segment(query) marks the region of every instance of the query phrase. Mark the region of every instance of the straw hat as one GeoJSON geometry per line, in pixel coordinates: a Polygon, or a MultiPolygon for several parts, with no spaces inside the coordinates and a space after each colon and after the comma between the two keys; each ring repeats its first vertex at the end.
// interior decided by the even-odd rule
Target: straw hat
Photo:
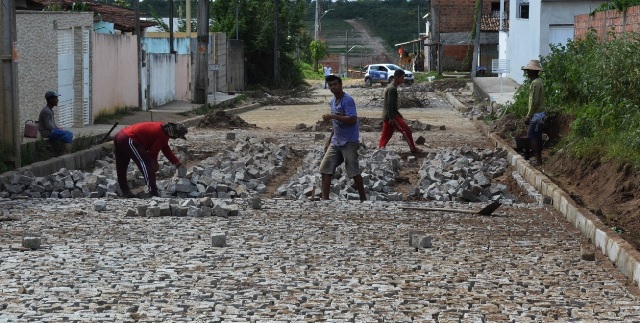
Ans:
{"type": "Polygon", "coordinates": [[[530,60],[530,62],[525,66],[520,69],[524,70],[532,70],[543,71],[543,69],[539,60],[532,59],[534,60],[530,60]]]}

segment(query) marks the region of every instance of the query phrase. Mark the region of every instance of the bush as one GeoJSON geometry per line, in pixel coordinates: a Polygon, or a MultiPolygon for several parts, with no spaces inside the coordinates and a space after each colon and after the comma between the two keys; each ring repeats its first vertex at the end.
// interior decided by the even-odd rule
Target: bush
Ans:
{"type": "MultiPolygon", "coordinates": [[[[632,33],[616,37],[612,36],[608,42],[599,42],[593,32],[584,39],[571,41],[564,46],[552,46],[550,55],[540,58],[545,70],[541,75],[544,82],[547,109],[576,117],[571,126],[570,136],[564,142],[569,152],[578,157],[591,158],[607,158],[640,166],[640,98],[637,94],[640,90],[640,70],[635,59],[640,49],[640,36],[632,33]]],[[[514,103],[507,107],[508,112],[520,117],[526,115],[529,95],[529,82],[525,81],[514,96],[514,103]]]]}

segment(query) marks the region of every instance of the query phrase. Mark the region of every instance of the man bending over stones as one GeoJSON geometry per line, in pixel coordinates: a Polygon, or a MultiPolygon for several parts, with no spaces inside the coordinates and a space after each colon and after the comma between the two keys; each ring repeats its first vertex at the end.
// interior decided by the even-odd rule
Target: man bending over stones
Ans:
{"type": "Polygon", "coordinates": [[[156,183],[156,173],[158,170],[158,157],[160,150],[168,158],[170,162],[178,167],[182,166],[181,162],[174,154],[168,144],[169,139],[175,139],[180,138],[186,140],[185,135],[189,132],[183,124],[155,122],[142,122],[125,128],[116,134],[114,141],[114,149],[118,182],[123,196],[129,198],[135,197],[130,190],[127,181],[126,175],[128,166],[131,159],[133,160],[143,175],[149,190],[150,196],[159,196],[158,189],[156,183]]]}
{"type": "Polygon", "coordinates": [[[343,91],[341,78],[335,75],[328,75],[327,80],[330,91],[334,94],[334,98],[330,101],[331,113],[322,115],[323,120],[332,120],[332,132],[325,146],[325,154],[320,166],[320,172],[322,175],[322,199],[328,200],[329,196],[331,181],[336,168],[344,162],[347,176],[353,179],[359,194],[360,201],[366,201],[366,195],[360,170],[358,158],[359,138],[359,121],[357,115],[355,102],[352,97],[343,91]]]}

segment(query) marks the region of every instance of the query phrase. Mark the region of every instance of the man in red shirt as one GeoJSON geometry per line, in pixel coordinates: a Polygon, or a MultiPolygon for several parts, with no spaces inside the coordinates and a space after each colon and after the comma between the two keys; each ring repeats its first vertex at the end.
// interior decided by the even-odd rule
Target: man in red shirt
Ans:
{"type": "Polygon", "coordinates": [[[131,158],[135,162],[144,177],[151,196],[159,196],[158,189],[156,183],[156,173],[158,170],[158,163],[157,161],[160,150],[168,158],[170,162],[178,167],[182,166],[181,162],[174,154],[168,144],[169,139],[175,139],[180,138],[186,140],[185,135],[189,132],[183,124],[155,122],[143,122],[125,128],[116,134],[114,141],[114,148],[116,164],[117,176],[120,188],[124,197],[131,198],[136,196],[130,190],[127,181],[126,173],[131,158]]]}

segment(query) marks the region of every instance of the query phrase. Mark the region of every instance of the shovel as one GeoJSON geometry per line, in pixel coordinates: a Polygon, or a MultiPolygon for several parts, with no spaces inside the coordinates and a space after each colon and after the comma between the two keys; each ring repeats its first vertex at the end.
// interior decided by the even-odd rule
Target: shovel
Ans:
{"type": "Polygon", "coordinates": [[[477,214],[487,216],[491,216],[496,209],[501,206],[501,203],[496,201],[486,206],[479,211],[462,209],[438,208],[416,207],[403,207],[402,209],[416,210],[433,211],[440,211],[449,212],[462,213],[477,214]]]}

